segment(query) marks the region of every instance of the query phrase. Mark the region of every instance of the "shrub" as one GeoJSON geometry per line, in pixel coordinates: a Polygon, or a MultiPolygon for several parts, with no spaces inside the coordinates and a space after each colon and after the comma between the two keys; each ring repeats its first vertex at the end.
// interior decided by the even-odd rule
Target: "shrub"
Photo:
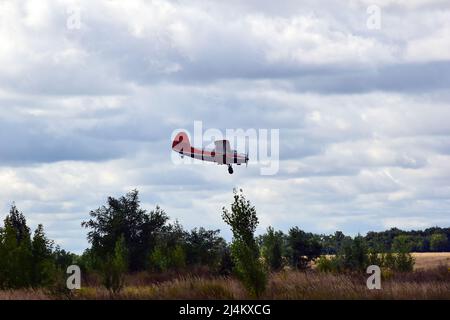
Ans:
{"type": "Polygon", "coordinates": [[[150,256],[150,268],[156,271],[163,272],[170,270],[176,270],[185,267],[186,263],[186,255],[184,250],[182,246],[178,244],[172,247],[164,244],[158,244],[155,249],[150,256]]]}
{"type": "Polygon", "coordinates": [[[273,228],[269,227],[267,230],[267,233],[261,236],[262,250],[262,255],[266,263],[270,269],[276,271],[281,269],[283,265],[283,248],[284,236],[282,232],[280,231],[275,232],[273,228]]]}
{"type": "Polygon", "coordinates": [[[324,256],[320,256],[315,262],[317,267],[317,270],[321,272],[325,272],[336,273],[341,272],[343,264],[339,256],[329,257],[324,256]]]}
{"type": "Polygon", "coordinates": [[[113,255],[108,255],[104,264],[103,269],[103,283],[107,290],[114,294],[120,292],[124,285],[125,274],[127,271],[127,256],[125,244],[125,240],[122,235],[117,242],[115,246],[113,255]]]}
{"type": "Polygon", "coordinates": [[[396,254],[395,265],[394,271],[403,272],[408,272],[413,271],[415,260],[410,253],[404,252],[400,252],[396,254]]]}

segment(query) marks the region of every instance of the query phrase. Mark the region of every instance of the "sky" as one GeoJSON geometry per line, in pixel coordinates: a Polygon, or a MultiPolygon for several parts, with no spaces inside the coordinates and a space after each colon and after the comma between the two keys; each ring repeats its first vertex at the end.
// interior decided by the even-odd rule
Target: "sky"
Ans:
{"type": "Polygon", "coordinates": [[[310,232],[329,233],[339,230],[351,235],[396,227],[408,230],[433,226],[450,227],[450,2],[437,0],[263,1],[259,0],[237,1],[146,1],[136,0],[22,1],[0,0],[0,219],[4,218],[14,200],[33,228],[42,223],[49,237],[64,248],[79,253],[87,247],[86,232],[79,224],[89,218],[89,211],[104,205],[108,196],[118,197],[135,188],[139,190],[143,208],[151,210],[159,204],[173,220],[177,219],[187,229],[201,226],[220,230],[228,240],[231,234],[221,219],[222,207],[231,205],[233,188],[241,188],[255,207],[260,221],[258,232],[262,232],[269,226],[286,231],[293,225],[310,232]],[[172,161],[171,138],[174,130],[181,128],[192,131],[195,121],[201,121],[204,129],[279,129],[279,171],[274,175],[260,175],[260,163],[237,167],[231,176],[223,166],[198,164],[178,165],[172,161]]]}

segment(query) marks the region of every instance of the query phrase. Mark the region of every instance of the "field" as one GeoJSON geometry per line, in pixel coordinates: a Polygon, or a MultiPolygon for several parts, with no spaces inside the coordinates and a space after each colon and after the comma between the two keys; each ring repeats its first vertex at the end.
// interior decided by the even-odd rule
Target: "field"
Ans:
{"type": "MultiPolygon", "coordinates": [[[[416,271],[409,273],[384,276],[381,290],[368,290],[366,286],[366,275],[325,274],[314,271],[302,272],[288,270],[271,275],[268,287],[262,299],[446,299],[450,300],[450,253],[415,253],[416,263],[416,271]]],[[[69,296],[63,296],[41,290],[28,290],[0,291],[0,299],[63,299],[67,298],[76,299],[247,299],[251,298],[237,280],[232,277],[190,276],[173,276],[169,279],[158,279],[144,273],[127,276],[127,285],[119,294],[113,295],[97,284],[91,284],[69,296]]]]}
{"type": "Polygon", "coordinates": [[[450,268],[450,252],[440,252],[438,253],[413,253],[413,257],[415,258],[415,270],[427,270],[444,265],[450,268]]]}

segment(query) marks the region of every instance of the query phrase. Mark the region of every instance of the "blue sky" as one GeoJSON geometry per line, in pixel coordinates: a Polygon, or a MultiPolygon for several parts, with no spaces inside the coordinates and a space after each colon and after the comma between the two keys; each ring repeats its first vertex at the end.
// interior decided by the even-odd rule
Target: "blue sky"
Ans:
{"type": "Polygon", "coordinates": [[[150,210],[158,204],[187,228],[201,226],[220,229],[230,237],[221,219],[221,208],[231,202],[233,187],[242,188],[258,210],[261,231],[270,225],[283,230],[295,225],[308,231],[328,233],[339,229],[350,234],[394,227],[413,229],[450,225],[450,6],[448,1],[428,0],[380,0],[375,3],[380,9],[381,29],[369,29],[367,8],[375,1],[228,1],[222,3],[209,1],[0,1],[0,209],[3,218],[13,200],[25,214],[32,226],[43,223],[50,237],[65,248],[78,252],[87,247],[85,232],[80,226],[90,211],[102,205],[108,196],[119,196],[134,188],[139,188],[143,206],[150,210]],[[174,129],[181,128],[192,130],[196,120],[202,121],[204,128],[280,129],[280,161],[278,175],[262,177],[257,164],[235,170],[235,175],[229,175],[224,167],[198,165],[176,166],[171,161],[170,139],[174,129]],[[79,13],[80,28],[67,28],[74,13],[79,13]]]}

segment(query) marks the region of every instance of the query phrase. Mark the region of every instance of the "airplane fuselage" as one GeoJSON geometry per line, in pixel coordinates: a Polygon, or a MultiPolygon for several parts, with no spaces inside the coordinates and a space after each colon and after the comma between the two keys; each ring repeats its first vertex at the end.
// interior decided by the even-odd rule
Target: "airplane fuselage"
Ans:
{"type": "Polygon", "coordinates": [[[244,163],[247,164],[249,159],[247,155],[239,153],[235,150],[231,150],[230,147],[229,141],[225,140],[221,140],[215,141],[215,149],[212,150],[196,148],[190,145],[189,139],[186,133],[182,132],[175,137],[172,143],[172,149],[183,157],[188,156],[192,158],[204,161],[213,162],[223,165],[228,165],[228,170],[230,174],[233,173],[232,164],[240,165],[244,163]]]}

